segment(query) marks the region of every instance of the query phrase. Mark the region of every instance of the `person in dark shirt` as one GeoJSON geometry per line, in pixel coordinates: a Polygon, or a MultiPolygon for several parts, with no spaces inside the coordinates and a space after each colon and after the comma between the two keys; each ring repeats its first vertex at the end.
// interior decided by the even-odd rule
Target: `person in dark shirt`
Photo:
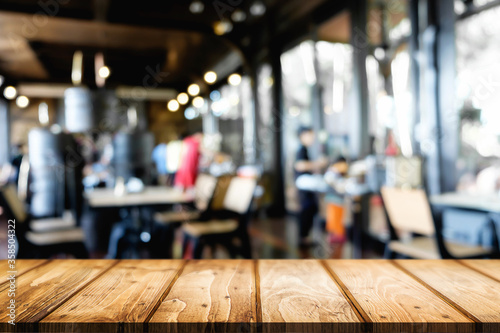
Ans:
{"type": "MultiPolygon", "coordinates": [[[[315,161],[311,161],[309,157],[308,148],[315,142],[315,132],[309,127],[301,126],[298,131],[298,136],[300,140],[300,147],[297,152],[296,159],[294,166],[295,179],[302,175],[318,172],[323,168],[327,166],[327,159],[322,159],[315,161]]],[[[299,218],[300,228],[300,246],[307,246],[311,244],[308,240],[308,236],[311,230],[315,216],[318,212],[318,205],[316,193],[311,191],[302,190],[298,189],[298,195],[300,206],[299,218]]]]}

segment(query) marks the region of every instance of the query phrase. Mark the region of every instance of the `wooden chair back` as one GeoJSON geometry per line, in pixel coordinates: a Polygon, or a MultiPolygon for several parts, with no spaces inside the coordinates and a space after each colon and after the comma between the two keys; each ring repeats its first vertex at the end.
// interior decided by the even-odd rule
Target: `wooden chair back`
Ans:
{"type": "Polygon", "coordinates": [[[23,202],[18,198],[15,186],[10,184],[1,187],[0,190],[2,204],[6,206],[5,208],[9,211],[12,216],[17,222],[22,223],[28,219],[28,215],[24,206],[23,202]]]}
{"type": "Polygon", "coordinates": [[[390,222],[393,228],[397,230],[411,232],[433,237],[436,231],[430,206],[425,192],[421,189],[406,189],[387,187],[382,187],[381,192],[386,211],[390,222]]]}
{"type": "Polygon", "coordinates": [[[245,214],[249,211],[252,201],[257,183],[256,179],[237,177],[233,177],[231,181],[225,195],[223,205],[224,209],[235,212],[239,214],[245,214]]]}
{"type": "Polygon", "coordinates": [[[204,211],[207,209],[211,199],[212,199],[217,183],[217,179],[211,175],[205,174],[199,174],[196,180],[195,187],[195,194],[194,203],[196,208],[200,211],[204,211]]]}
{"type": "Polygon", "coordinates": [[[212,200],[210,204],[210,209],[213,211],[219,211],[224,209],[224,201],[228,187],[233,177],[232,175],[226,175],[218,177],[212,200]]]}

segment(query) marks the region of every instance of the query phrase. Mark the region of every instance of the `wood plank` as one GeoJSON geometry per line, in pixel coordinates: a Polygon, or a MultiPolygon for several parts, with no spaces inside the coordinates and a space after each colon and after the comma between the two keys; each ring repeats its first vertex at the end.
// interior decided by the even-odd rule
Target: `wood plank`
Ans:
{"type": "Polygon", "coordinates": [[[399,260],[395,262],[419,279],[458,308],[472,316],[475,320],[483,323],[476,326],[476,331],[487,332],[498,332],[500,329],[500,283],[457,262],[450,260],[421,260],[417,261],[405,260],[399,260]]]}
{"type": "Polygon", "coordinates": [[[374,332],[423,332],[427,331],[436,332],[474,332],[474,322],[464,316],[421,284],[388,261],[378,260],[326,260],[326,264],[349,291],[349,295],[355,299],[355,305],[361,307],[363,312],[369,317],[372,323],[374,332]]]}
{"type": "Polygon", "coordinates": [[[270,332],[274,331],[285,332],[316,331],[329,332],[357,332],[361,330],[363,325],[352,307],[330,275],[318,261],[312,260],[259,260],[258,267],[263,332],[270,332]]]}
{"type": "MultiPolygon", "coordinates": [[[[50,261],[43,259],[15,259],[15,269],[17,277],[36,267],[44,264],[50,261]]],[[[6,282],[8,278],[7,272],[13,270],[9,266],[9,260],[2,260],[0,265],[2,270],[2,276],[0,276],[0,285],[6,282]]]]}
{"type": "Polygon", "coordinates": [[[183,331],[199,332],[208,331],[224,332],[228,331],[239,332],[246,332],[255,330],[256,314],[256,298],[254,272],[254,262],[249,260],[199,260],[189,261],[167,296],[149,322],[148,327],[148,332],[183,331]]]}
{"type": "MultiPolygon", "coordinates": [[[[15,297],[16,306],[16,329],[22,331],[37,331],[37,322],[53,311],[89,283],[114,264],[114,261],[96,260],[54,260],[45,265],[37,267],[21,275],[17,279],[17,289],[15,297]]],[[[0,303],[3,309],[10,300],[8,297],[8,284],[0,285],[0,303]]],[[[6,311],[0,312],[0,331],[10,330],[11,326],[8,322],[9,318],[6,311]]]]}
{"type": "Polygon", "coordinates": [[[182,264],[182,260],[123,260],[82,290],[70,300],[40,322],[39,327],[41,332],[58,331],[62,332],[67,331],[89,332],[102,331],[143,331],[144,323],[160,301],[163,294],[176,275],[182,264]]]}
{"type": "Polygon", "coordinates": [[[460,260],[459,262],[490,277],[500,282],[500,260],[460,260]]]}

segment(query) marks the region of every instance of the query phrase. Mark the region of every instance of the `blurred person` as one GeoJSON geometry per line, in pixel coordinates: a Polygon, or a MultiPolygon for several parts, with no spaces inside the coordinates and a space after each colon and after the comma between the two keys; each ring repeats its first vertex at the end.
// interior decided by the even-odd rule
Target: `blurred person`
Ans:
{"type": "MultiPolygon", "coordinates": [[[[328,162],[327,158],[321,158],[316,161],[310,161],[308,149],[315,143],[315,134],[311,127],[301,126],[297,132],[300,142],[300,146],[297,152],[294,166],[295,178],[296,179],[302,175],[312,175],[313,173],[317,173],[327,166],[328,162]]],[[[311,245],[311,243],[308,239],[309,234],[313,225],[315,215],[318,213],[318,201],[315,192],[307,190],[298,189],[298,195],[300,207],[299,217],[300,231],[300,236],[299,245],[302,247],[311,245]]]]}
{"type": "Polygon", "coordinates": [[[176,139],[171,141],[167,144],[166,151],[166,159],[167,185],[170,186],[174,185],[175,176],[179,168],[181,161],[183,149],[183,140],[185,137],[183,134],[176,139]]]}
{"type": "Polygon", "coordinates": [[[330,171],[342,177],[344,177],[347,175],[349,166],[348,165],[346,158],[342,156],[339,156],[335,161],[329,168],[330,171]]]}
{"type": "Polygon", "coordinates": [[[201,146],[203,138],[203,133],[199,131],[192,135],[187,137],[183,140],[182,149],[182,154],[180,162],[179,168],[175,176],[174,186],[186,190],[192,188],[194,185],[198,174],[198,170],[201,153],[201,146]]]}
{"type": "Polygon", "coordinates": [[[167,144],[163,143],[159,143],[153,150],[152,155],[152,159],[156,167],[158,183],[161,185],[167,185],[167,144]]]}
{"type": "Polygon", "coordinates": [[[388,156],[398,156],[400,152],[400,150],[396,142],[396,139],[393,131],[391,130],[388,131],[387,137],[388,143],[385,149],[385,155],[388,156]]]}
{"type": "Polygon", "coordinates": [[[20,144],[16,144],[13,148],[12,154],[13,158],[11,159],[10,163],[12,167],[12,173],[11,173],[9,181],[17,185],[19,180],[19,173],[23,159],[24,157],[28,155],[28,145],[24,143],[18,143],[20,144]]]}

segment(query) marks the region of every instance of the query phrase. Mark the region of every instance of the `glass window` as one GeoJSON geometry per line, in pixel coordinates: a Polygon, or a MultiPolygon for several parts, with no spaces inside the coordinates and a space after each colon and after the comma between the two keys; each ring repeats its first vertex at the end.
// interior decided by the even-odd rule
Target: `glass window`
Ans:
{"type": "Polygon", "coordinates": [[[313,87],[316,83],[316,74],[314,66],[314,41],[305,41],[281,55],[282,74],[283,112],[282,117],[283,139],[285,177],[285,192],[287,209],[291,211],[297,210],[295,196],[294,164],[295,160],[296,152],[299,147],[299,143],[297,135],[297,130],[301,125],[312,126],[312,113],[311,106],[313,87]]]}
{"type": "MultiPolygon", "coordinates": [[[[500,102],[500,85],[499,81],[500,73],[500,41],[497,36],[500,23],[500,6],[497,6],[456,22],[457,82],[457,106],[460,112],[460,155],[458,163],[458,169],[460,178],[459,187],[474,191],[477,184],[472,181],[468,182],[467,179],[474,179],[479,171],[497,164],[500,156],[500,113],[498,109],[500,102]]],[[[482,5],[484,1],[474,1],[474,5],[482,5]]]]}

